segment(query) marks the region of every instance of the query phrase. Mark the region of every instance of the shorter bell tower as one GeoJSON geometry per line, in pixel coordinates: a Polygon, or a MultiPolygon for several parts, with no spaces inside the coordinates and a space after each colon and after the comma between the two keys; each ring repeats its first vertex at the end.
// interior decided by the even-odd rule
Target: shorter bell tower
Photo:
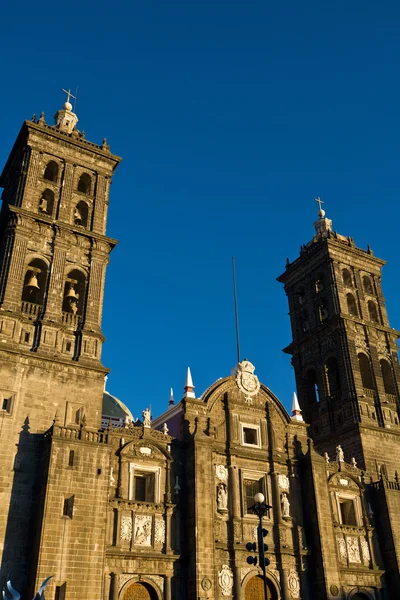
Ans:
{"type": "Polygon", "coordinates": [[[336,446],[341,444],[348,458],[354,455],[360,465],[374,471],[388,461],[389,453],[379,456],[374,447],[378,441],[366,440],[370,432],[391,433],[397,446],[400,432],[398,399],[400,377],[396,340],[400,334],[390,327],[381,285],[381,269],[386,262],[374,256],[369,246],[367,250],[358,248],[353,239],[339,234],[332,229],[332,221],[326,217],[319,198],[320,206],[313,239],[301,247],[300,256],[292,263],[287,263],[285,272],[277,279],[284,284],[288,298],[293,341],[284,351],[292,355],[300,403],[305,420],[310,424],[311,435],[321,451],[327,451],[334,456],[336,446]]]}

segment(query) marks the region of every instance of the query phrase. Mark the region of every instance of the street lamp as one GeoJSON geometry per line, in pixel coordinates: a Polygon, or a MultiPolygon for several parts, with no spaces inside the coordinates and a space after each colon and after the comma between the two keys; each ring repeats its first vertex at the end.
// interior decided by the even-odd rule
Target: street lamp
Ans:
{"type": "MultiPolygon", "coordinates": [[[[264,495],[260,492],[255,494],[254,499],[255,504],[248,509],[259,517],[259,523],[257,529],[258,552],[259,556],[259,564],[261,567],[263,572],[264,592],[264,599],[268,600],[267,587],[266,568],[270,563],[269,559],[265,557],[265,553],[268,549],[267,544],[264,544],[264,538],[268,533],[268,531],[262,527],[262,520],[268,510],[273,507],[266,504],[264,495]]],[[[255,547],[255,544],[247,544],[249,551],[251,546],[255,547]]],[[[252,560],[255,565],[256,563],[256,558],[252,560]]]]}

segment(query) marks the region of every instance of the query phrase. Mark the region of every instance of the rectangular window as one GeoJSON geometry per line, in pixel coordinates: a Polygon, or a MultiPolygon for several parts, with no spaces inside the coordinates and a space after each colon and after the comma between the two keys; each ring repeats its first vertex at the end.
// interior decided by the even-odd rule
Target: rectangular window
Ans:
{"type": "Polygon", "coordinates": [[[154,491],[155,477],[154,473],[136,472],[134,479],[134,497],[135,501],[142,502],[154,502],[154,491]]]}
{"type": "Polygon", "coordinates": [[[69,455],[68,466],[72,467],[74,464],[74,458],[75,452],[74,450],[70,450],[69,455]]]}
{"type": "Polygon", "coordinates": [[[25,343],[29,343],[30,339],[30,334],[29,332],[25,332],[24,335],[24,341],[25,343]]]}
{"type": "Polygon", "coordinates": [[[339,502],[341,521],[343,525],[357,526],[357,520],[354,500],[350,499],[345,499],[339,498],[339,502]]]}
{"type": "Polygon", "coordinates": [[[264,493],[263,486],[263,478],[259,479],[243,479],[243,484],[244,510],[245,514],[255,514],[249,509],[255,504],[254,497],[258,492],[264,493]]]}
{"type": "Polygon", "coordinates": [[[9,413],[11,412],[11,406],[12,398],[10,397],[8,398],[3,398],[1,403],[2,409],[2,411],[9,413]]]}
{"type": "Polygon", "coordinates": [[[260,428],[259,426],[247,424],[241,424],[241,445],[246,446],[261,447],[260,428]]]}
{"type": "Polygon", "coordinates": [[[72,497],[64,499],[64,504],[63,515],[71,519],[73,518],[74,502],[74,496],[70,496],[72,497]]]}
{"type": "Polygon", "coordinates": [[[66,343],[65,348],[66,352],[70,352],[71,350],[71,342],[69,341],[67,342],[66,343]]]}
{"type": "Polygon", "coordinates": [[[55,595],[55,600],[65,600],[66,596],[66,583],[64,583],[61,585],[56,586],[55,595]]]}

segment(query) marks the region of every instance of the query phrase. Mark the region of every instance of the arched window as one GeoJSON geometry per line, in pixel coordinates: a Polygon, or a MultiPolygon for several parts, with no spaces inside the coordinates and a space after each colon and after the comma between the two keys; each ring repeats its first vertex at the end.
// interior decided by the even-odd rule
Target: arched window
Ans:
{"type": "Polygon", "coordinates": [[[326,363],[325,368],[327,383],[328,392],[331,397],[335,397],[339,394],[340,390],[340,376],[336,358],[331,356],[326,363]]]}
{"type": "Polygon", "coordinates": [[[376,305],[371,299],[367,304],[368,308],[369,318],[371,322],[377,323],[379,322],[378,313],[376,305]]]}
{"type": "Polygon", "coordinates": [[[325,287],[323,274],[318,274],[316,277],[315,284],[315,288],[317,293],[318,293],[324,290],[325,287]]]}
{"type": "Polygon", "coordinates": [[[57,182],[59,169],[58,164],[54,161],[50,161],[47,165],[45,169],[43,177],[47,180],[53,182],[57,182]]]}
{"type": "Polygon", "coordinates": [[[384,384],[384,388],[386,393],[392,395],[396,395],[396,388],[392,370],[390,363],[386,359],[381,359],[380,362],[381,371],[384,384]]]}
{"type": "Polygon", "coordinates": [[[372,373],[369,358],[365,354],[361,353],[358,356],[359,365],[362,382],[364,388],[369,389],[375,389],[375,387],[372,373]]]}
{"type": "Polygon", "coordinates": [[[302,311],[301,316],[301,326],[303,333],[305,333],[309,331],[310,327],[309,323],[309,319],[308,312],[306,311],[302,311]]]}
{"type": "Polygon", "coordinates": [[[48,268],[45,262],[39,259],[33,259],[27,267],[24,282],[22,293],[22,311],[33,317],[38,315],[38,309],[31,305],[43,306],[47,277],[48,268]]]}
{"type": "Polygon", "coordinates": [[[363,276],[363,284],[364,292],[367,294],[371,295],[374,293],[372,283],[370,277],[366,276],[363,276]]]}
{"type": "Polygon", "coordinates": [[[347,269],[343,269],[342,274],[343,281],[343,285],[348,288],[352,288],[353,287],[353,283],[351,274],[349,270],[347,269]]]}
{"type": "Polygon", "coordinates": [[[327,305],[323,302],[322,302],[319,307],[319,318],[321,323],[322,323],[328,318],[329,314],[327,305]]]}
{"type": "Polygon", "coordinates": [[[302,305],[305,301],[305,292],[303,287],[299,287],[296,292],[298,304],[302,305]]]}
{"type": "Polygon", "coordinates": [[[84,227],[87,227],[88,221],[88,213],[89,211],[87,203],[83,201],[80,201],[76,206],[74,212],[74,224],[77,225],[84,227]]]}
{"type": "Polygon", "coordinates": [[[354,316],[358,316],[356,301],[354,297],[350,292],[346,296],[347,304],[348,314],[354,316]]]}
{"type": "Polygon", "coordinates": [[[54,202],[54,194],[52,190],[46,188],[43,192],[39,201],[38,209],[40,213],[42,213],[51,216],[53,212],[54,202]]]}
{"type": "Polygon", "coordinates": [[[91,195],[91,183],[92,183],[90,175],[86,173],[83,173],[80,177],[77,188],[79,192],[81,192],[87,195],[91,195]]]}
{"type": "Polygon", "coordinates": [[[85,275],[80,271],[75,269],[68,273],[64,286],[63,307],[63,313],[70,313],[74,315],[82,315],[84,306],[86,282],[85,275]]]}
{"type": "Polygon", "coordinates": [[[314,404],[319,402],[319,392],[317,383],[316,379],[316,375],[315,370],[311,369],[307,371],[304,380],[304,385],[306,396],[306,400],[307,404],[314,404]]]}

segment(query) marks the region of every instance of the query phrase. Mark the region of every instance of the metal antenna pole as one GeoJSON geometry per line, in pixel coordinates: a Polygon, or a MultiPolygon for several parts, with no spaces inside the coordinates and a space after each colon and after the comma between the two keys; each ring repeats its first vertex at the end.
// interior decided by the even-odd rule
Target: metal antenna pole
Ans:
{"type": "Polygon", "coordinates": [[[239,330],[238,309],[237,298],[236,279],[235,260],[232,256],[232,262],[233,284],[234,302],[235,314],[236,334],[237,356],[238,364],[240,361],[240,345],[239,330]]]}

